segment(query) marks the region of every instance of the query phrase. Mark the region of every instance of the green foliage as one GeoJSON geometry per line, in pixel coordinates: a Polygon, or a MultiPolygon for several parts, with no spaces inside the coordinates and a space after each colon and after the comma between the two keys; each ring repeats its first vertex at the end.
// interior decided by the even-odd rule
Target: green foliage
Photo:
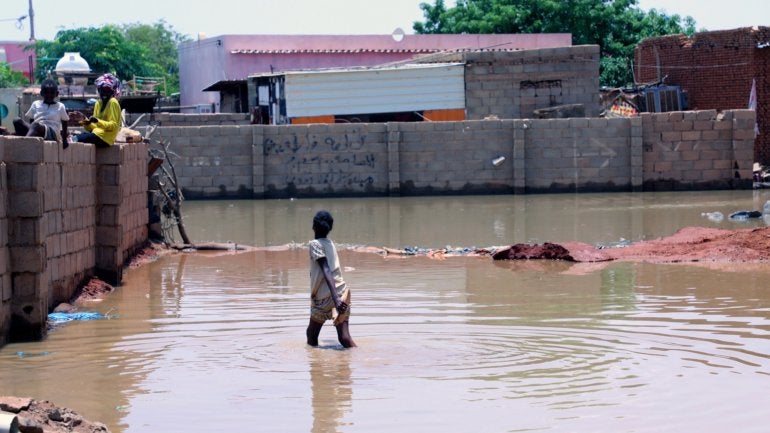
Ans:
{"type": "Polygon", "coordinates": [[[179,79],[178,52],[177,48],[179,44],[191,40],[188,36],[180,34],[174,31],[172,26],[168,26],[163,19],[152,25],[137,23],[123,26],[123,29],[128,40],[149,48],[151,61],[161,67],[162,74],[166,79],[169,94],[174,93],[179,91],[179,79]]]}
{"type": "Polygon", "coordinates": [[[54,70],[57,62],[65,52],[78,52],[88,62],[92,72],[97,74],[111,72],[123,80],[129,80],[136,76],[165,77],[169,85],[169,92],[178,91],[178,71],[177,44],[187,39],[172,30],[163,20],[151,25],[137,23],[123,26],[108,25],[98,28],[80,28],[59,31],[53,41],[37,41],[34,46],[38,59],[37,78],[41,80],[54,70]]]}
{"type": "Polygon", "coordinates": [[[443,33],[448,34],[549,33],[571,33],[574,45],[594,44],[600,46],[601,56],[600,80],[602,85],[613,86],[623,86],[632,83],[631,64],[635,45],[645,38],[668,34],[681,33],[692,35],[695,31],[695,22],[691,17],[669,16],[653,9],[647,12],[638,9],[636,0],[457,0],[455,7],[447,9],[443,0],[434,0],[434,4],[420,3],[426,21],[414,23],[413,28],[417,34],[443,33]]]}
{"type": "Polygon", "coordinates": [[[28,85],[29,81],[26,76],[22,73],[18,71],[11,68],[9,64],[4,62],[0,62],[0,88],[15,87],[22,87],[28,85]]]}

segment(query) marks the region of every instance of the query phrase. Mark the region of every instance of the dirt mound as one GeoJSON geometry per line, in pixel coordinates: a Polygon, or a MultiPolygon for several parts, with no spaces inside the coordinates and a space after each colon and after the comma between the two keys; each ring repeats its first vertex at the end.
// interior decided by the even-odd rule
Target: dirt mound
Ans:
{"type": "Polygon", "coordinates": [[[518,244],[497,252],[494,256],[495,260],[508,259],[555,259],[579,262],[598,262],[615,260],[640,261],[663,263],[711,261],[718,262],[763,262],[770,261],[770,227],[735,230],[727,230],[698,227],[689,227],[680,230],[671,236],[659,239],[633,243],[624,247],[610,248],[602,248],[579,242],[569,242],[558,244],[548,244],[536,245],[518,244]],[[565,252],[555,247],[561,247],[565,252]]]}
{"type": "Polygon", "coordinates": [[[59,407],[48,401],[25,398],[0,396],[0,410],[17,415],[19,431],[23,432],[38,433],[109,433],[109,429],[102,423],[88,421],[77,413],[67,408],[59,407]]]}
{"type": "Polygon", "coordinates": [[[560,245],[552,243],[546,243],[542,244],[516,244],[503,250],[496,252],[493,256],[493,260],[514,260],[537,259],[563,260],[570,261],[575,261],[567,249],[560,245]]]}

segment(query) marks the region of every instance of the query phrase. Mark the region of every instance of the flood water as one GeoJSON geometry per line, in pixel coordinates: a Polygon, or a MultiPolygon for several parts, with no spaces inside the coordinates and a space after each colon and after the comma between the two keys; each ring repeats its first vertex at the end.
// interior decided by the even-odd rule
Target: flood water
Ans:
{"type": "Polygon", "coordinates": [[[107,424],[112,432],[434,432],[766,432],[770,392],[770,265],[519,262],[493,262],[490,258],[456,257],[439,260],[423,256],[389,257],[346,249],[351,246],[483,247],[521,242],[578,241],[609,245],[666,236],[687,225],[732,228],[765,226],[762,219],[734,223],[726,218],[732,211],[762,209],[770,190],[717,192],[186,202],[187,229],[194,241],[228,241],[259,246],[295,245],[290,250],[173,255],[125,272],[123,285],[105,300],[89,306],[111,319],[66,323],[41,342],[7,345],[0,350],[0,394],[46,399],[107,424]],[[308,348],[304,334],[308,319],[309,277],[306,241],[312,237],[311,216],[322,207],[336,216],[331,238],[337,242],[345,277],[353,291],[350,330],[359,347],[342,351],[331,324],[321,330],[321,348],[308,348]],[[711,221],[701,213],[720,211],[726,216],[721,222],[711,221]]]}

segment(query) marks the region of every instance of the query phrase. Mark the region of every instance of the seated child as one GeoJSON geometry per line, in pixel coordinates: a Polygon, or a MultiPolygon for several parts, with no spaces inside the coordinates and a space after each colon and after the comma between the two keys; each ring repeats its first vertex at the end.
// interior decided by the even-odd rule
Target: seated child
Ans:
{"type": "Polygon", "coordinates": [[[40,92],[43,99],[34,101],[29,109],[25,114],[25,118],[31,120],[30,124],[24,119],[17,119],[13,121],[16,135],[32,137],[41,137],[45,140],[56,141],[61,144],[66,149],[69,145],[67,134],[67,124],[69,117],[65,105],[55,99],[58,95],[58,86],[54,80],[47,79],[42,82],[40,92]]]}

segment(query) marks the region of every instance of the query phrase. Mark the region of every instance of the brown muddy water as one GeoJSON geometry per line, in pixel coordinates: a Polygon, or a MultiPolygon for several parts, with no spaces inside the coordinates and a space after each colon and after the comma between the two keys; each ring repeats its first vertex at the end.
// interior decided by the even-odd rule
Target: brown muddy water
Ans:
{"type": "Polygon", "coordinates": [[[770,265],[649,264],[637,263],[573,264],[558,262],[493,262],[490,258],[460,257],[436,260],[421,256],[395,258],[344,249],[348,246],[482,247],[515,243],[576,240],[611,245],[668,235],[687,225],[732,228],[762,226],[765,220],[731,222],[726,215],[737,210],[761,209],[770,191],[247,201],[186,202],[187,225],[194,241],[232,241],[259,246],[297,244],[287,251],[262,251],[239,254],[179,254],[126,272],[123,285],[105,300],[90,306],[111,319],[64,323],[41,342],[8,345],[0,349],[0,394],[51,400],[108,425],[112,432],[469,432],[766,432],[770,392],[770,265]],[[311,215],[324,207],[337,217],[331,237],[337,242],[346,278],[353,290],[350,332],[360,347],[342,351],[330,324],[321,331],[321,348],[308,348],[303,340],[308,318],[308,259],[304,244],[311,236],[311,215]],[[710,220],[701,213],[719,211],[726,216],[720,223],[710,220]]]}

